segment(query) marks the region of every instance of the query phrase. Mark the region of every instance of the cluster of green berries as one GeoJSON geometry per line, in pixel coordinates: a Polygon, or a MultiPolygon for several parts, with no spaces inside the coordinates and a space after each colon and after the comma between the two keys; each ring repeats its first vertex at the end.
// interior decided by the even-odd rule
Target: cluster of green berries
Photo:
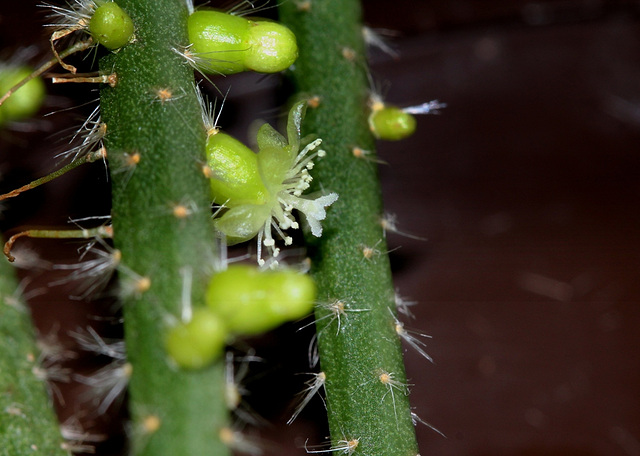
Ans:
{"type": "Polygon", "coordinates": [[[248,265],[232,265],[225,270],[214,275],[210,281],[205,300],[206,306],[194,309],[189,321],[180,323],[170,329],[166,336],[166,348],[169,356],[179,367],[187,369],[199,369],[207,366],[221,355],[227,342],[233,337],[239,335],[256,335],[272,329],[288,321],[301,318],[311,312],[316,296],[316,287],[314,282],[309,276],[290,269],[260,271],[257,267],[248,265]]]}
{"type": "MultiPolygon", "coordinates": [[[[252,19],[212,9],[201,9],[190,14],[188,21],[188,32],[190,43],[183,55],[200,71],[207,73],[231,74],[249,70],[264,73],[273,73],[285,70],[297,59],[298,51],[295,36],[288,28],[279,23],[262,19],[252,19]]],[[[86,30],[96,42],[111,50],[116,50],[134,40],[135,27],[131,18],[116,2],[107,0],[82,0],[76,10],[58,9],[64,19],[60,36],[76,30],[86,30]]]]}
{"type": "MultiPolygon", "coordinates": [[[[325,218],[325,208],[337,199],[337,194],[302,196],[312,181],[308,171],[314,166],[312,159],[325,153],[317,148],[322,142],[318,139],[304,144],[300,137],[300,130],[307,102],[298,102],[291,109],[287,121],[287,139],[267,123],[262,126],[257,134],[258,154],[243,144],[215,127],[212,120],[205,117],[207,166],[211,173],[210,183],[213,199],[223,206],[223,214],[214,220],[214,227],[226,237],[229,244],[247,241],[258,235],[260,265],[265,263],[261,256],[261,245],[267,247],[272,255],[272,266],[277,265],[278,251],[270,229],[275,229],[288,245],[293,241],[283,230],[300,228],[292,213],[294,209],[304,214],[313,234],[320,237],[322,229],[319,221],[325,218]]],[[[196,369],[205,367],[219,357],[230,338],[245,335],[256,335],[272,329],[285,322],[301,318],[311,312],[316,298],[316,285],[310,277],[290,269],[259,270],[256,266],[234,265],[212,277],[206,295],[206,306],[194,310],[190,319],[171,328],[166,335],[166,349],[170,358],[181,368],[196,369]]]]}

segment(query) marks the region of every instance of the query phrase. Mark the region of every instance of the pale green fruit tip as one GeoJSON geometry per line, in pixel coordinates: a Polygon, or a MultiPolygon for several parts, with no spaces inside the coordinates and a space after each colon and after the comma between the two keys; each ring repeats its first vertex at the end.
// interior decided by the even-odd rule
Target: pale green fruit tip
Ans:
{"type": "Polygon", "coordinates": [[[250,48],[245,59],[245,65],[251,70],[262,73],[276,73],[287,69],[295,62],[298,56],[298,48],[296,38],[292,31],[285,26],[276,22],[264,21],[258,21],[251,24],[249,28],[249,38],[250,48]]]}
{"type": "Polygon", "coordinates": [[[98,7],[92,16],[89,25],[89,30],[94,39],[99,43],[111,50],[119,49],[130,41],[134,31],[134,26],[132,20],[122,8],[117,4],[113,2],[104,3],[98,7]]]}
{"type": "MultiPolygon", "coordinates": [[[[12,94],[0,107],[0,125],[6,122],[25,119],[35,114],[41,106],[44,100],[46,93],[45,85],[41,78],[34,78],[12,94]]],[[[32,73],[30,68],[23,66],[9,66],[5,67],[0,67],[0,96],[4,95],[9,90],[32,73]]]]}

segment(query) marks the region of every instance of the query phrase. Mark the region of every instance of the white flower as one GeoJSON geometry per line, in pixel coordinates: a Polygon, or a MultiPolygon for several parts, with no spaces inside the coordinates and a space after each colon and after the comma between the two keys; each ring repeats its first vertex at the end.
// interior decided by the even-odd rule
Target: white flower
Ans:
{"type": "Polygon", "coordinates": [[[210,133],[207,143],[208,164],[212,171],[212,189],[216,200],[228,210],[215,221],[216,228],[226,236],[230,244],[246,241],[258,235],[258,262],[264,264],[261,254],[262,245],[268,248],[273,257],[277,257],[279,252],[272,234],[272,228],[284,241],[285,245],[292,244],[292,238],[283,232],[289,229],[298,229],[299,225],[292,213],[293,209],[304,215],[312,234],[319,238],[322,234],[321,221],[326,218],[326,208],[339,199],[336,193],[302,195],[310,186],[313,179],[309,172],[314,166],[313,159],[326,155],[325,150],[319,149],[321,138],[313,141],[301,149],[300,128],[306,103],[298,102],[289,113],[286,139],[268,124],[264,124],[260,129],[257,136],[259,151],[255,154],[239,142],[214,128],[206,128],[210,133]]]}

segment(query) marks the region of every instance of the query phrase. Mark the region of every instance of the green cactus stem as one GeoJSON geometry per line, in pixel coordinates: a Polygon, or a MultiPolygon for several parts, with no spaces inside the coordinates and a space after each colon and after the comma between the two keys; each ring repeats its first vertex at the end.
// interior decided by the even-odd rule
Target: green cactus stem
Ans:
{"type": "Polygon", "coordinates": [[[103,86],[101,93],[101,116],[107,127],[105,143],[111,165],[131,167],[131,172],[112,172],[114,245],[122,252],[121,281],[128,292],[123,297],[127,351],[133,370],[130,382],[130,405],[134,422],[134,455],[173,455],[229,454],[219,437],[227,422],[227,412],[224,402],[224,375],[222,362],[202,370],[188,371],[172,366],[164,349],[168,317],[180,318],[185,273],[193,275],[190,296],[194,307],[203,306],[206,284],[216,257],[214,237],[210,211],[209,184],[203,173],[205,135],[199,106],[193,86],[193,71],[174,50],[188,45],[186,3],[182,0],[118,0],[119,5],[133,19],[136,40],[100,61],[102,71],[117,73],[116,87],[103,86]],[[173,211],[177,205],[183,205],[184,211],[173,211]],[[146,285],[136,290],[136,283],[146,285]]]}
{"type": "Polygon", "coordinates": [[[320,303],[315,310],[321,369],[326,375],[327,408],[334,452],[359,455],[415,456],[418,452],[408,399],[408,391],[400,344],[395,327],[394,293],[384,237],[380,221],[382,211],[380,187],[374,162],[354,153],[354,149],[373,151],[374,141],[367,123],[368,81],[359,2],[355,0],[314,0],[310,2],[283,2],[280,6],[281,20],[293,30],[298,40],[300,53],[293,72],[293,80],[299,93],[313,101],[303,124],[303,134],[313,133],[322,139],[327,156],[314,167],[314,177],[325,190],[339,193],[339,199],[327,212],[321,239],[307,238],[311,246],[312,273],[318,285],[320,303]]]}
{"type": "Polygon", "coordinates": [[[4,258],[0,258],[0,341],[2,352],[0,359],[0,456],[21,456],[39,454],[58,456],[69,455],[60,447],[63,443],[56,416],[42,380],[35,375],[38,355],[35,344],[34,333],[28,308],[20,298],[12,267],[4,258]]]}

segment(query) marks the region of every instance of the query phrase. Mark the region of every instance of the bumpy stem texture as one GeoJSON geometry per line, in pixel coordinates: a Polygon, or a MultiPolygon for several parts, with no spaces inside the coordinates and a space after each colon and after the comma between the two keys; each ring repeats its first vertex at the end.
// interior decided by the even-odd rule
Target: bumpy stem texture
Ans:
{"type": "Polygon", "coordinates": [[[69,455],[60,446],[62,442],[57,419],[54,413],[51,402],[46,392],[44,382],[36,377],[35,371],[38,367],[34,334],[28,309],[20,298],[13,272],[8,262],[3,257],[0,261],[0,348],[2,352],[0,359],[0,456],[18,456],[38,454],[57,456],[69,455]]]}
{"type": "Polygon", "coordinates": [[[308,110],[303,129],[322,138],[327,155],[314,169],[314,176],[324,189],[339,193],[339,200],[329,209],[322,236],[318,241],[312,240],[312,270],[322,296],[316,314],[321,369],[326,373],[327,406],[333,447],[350,454],[411,456],[417,454],[417,445],[407,396],[408,392],[400,343],[395,330],[393,289],[385,241],[379,220],[382,214],[380,189],[375,164],[353,155],[354,146],[371,151],[374,145],[366,120],[368,85],[359,3],[355,0],[314,0],[310,2],[282,2],[281,19],[292,28],[298,39],[301,54],[292,73],[298,92],[308,97],[319,96],[319,107],[308,110]],[[335,301],[345,304],[343,310],[335,301]]]}
{"type": "Polygon", "coordinates": [[[229,450],[219,441],[218,432],[226,423],[223,366],[219,363],[209,368],[194,372],[185,371],[171,365],[163,348],[163,339],[169,318],[180,318],[184,295],[190,296],[194,306],[203,305],[204,289],[215,258],[213,231],[210,218],[208,182],[202,173],[205,134],[193,85],[193,72],[174,51],[188,44],[186,27],[187,13],[185,0],[118,0],[119,5],[134,19],[136,40],[100,61],[104,73],[116,72],[118,81],[115,87],[104,86],[101,91],[101,114],[108,127],[105,142],[112,172],[114,245],[122,252],[122,266],[119,270],[124,296],[125,335],[129,359],[133,367],[130,385],[130,402],[134,423],[134,454],[153,455],[225,455],[229,450]],[[144,283],[142,277],[150,279],[150,289],[135,289],[144,283]],[[192,274],[192,288],[183,293],[184,285],[192,274]],[[186,210],[173,212],[179,204],[186,210]]]}

